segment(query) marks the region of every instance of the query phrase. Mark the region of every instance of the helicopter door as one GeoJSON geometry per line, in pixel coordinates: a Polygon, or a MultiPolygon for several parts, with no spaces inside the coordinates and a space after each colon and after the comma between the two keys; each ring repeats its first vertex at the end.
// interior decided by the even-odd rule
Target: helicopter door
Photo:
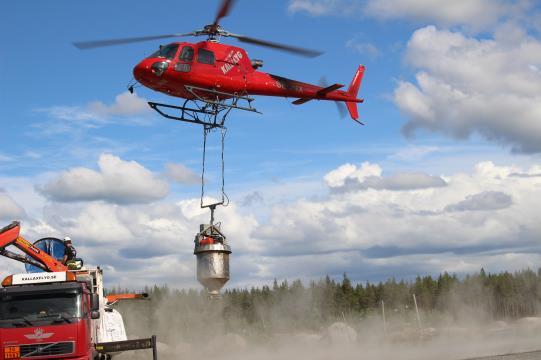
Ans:
{"type": "Polygon", "coordinates": [[[214,52],[203,48],[199,48],[197,54],[197,63],[205,65],[204,69],[206,69],[202,75],[202,80],[208,84],[207,86],[214,88],[215,87],[219,87],[218,80],[214,74],[214,70],[207,70],[207,65],[216,68],[216,63],[215,56],[214,52]]]}
{"type": "Polygon", "coordinates": [[[246,72],[243,61],[245,54],[237,49],[232,49],[224,58],[217,61],[219,77],[217,82],[217,87],[228,92],[233,92],[240,93],[244,91],[246,87],[246,72]]]}
{"type": "Polygon", "coordinates": [[[192,62],[193,60],[194,54],[194,50],[192,46],[184,46],[181,51],[179,55],[179,60],[185,62],[192,62]]]}
{"type": "Polygon", "coordinates": [[[178,57],[179,62],[175,65],[175,70],[179,72],[190,72],[191,70],[191,64],[190,64],[193,60],[194,55],[194,51],[193,47],[189,46],[184,46],[180,52],[180,53],[178,57]]]}

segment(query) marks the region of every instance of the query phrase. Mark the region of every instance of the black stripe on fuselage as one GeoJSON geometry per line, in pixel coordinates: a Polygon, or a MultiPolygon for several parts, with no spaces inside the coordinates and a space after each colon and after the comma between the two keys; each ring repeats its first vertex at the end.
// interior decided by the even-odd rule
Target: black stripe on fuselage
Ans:
{"type": "Polygon", "coordinates": [[[294,91],[299,91],[299,89],[301,89],[304,84],[298,81],[279,76],[275,75],[269,74],[269,76],[280,83],[284,89],[294,91]]]}

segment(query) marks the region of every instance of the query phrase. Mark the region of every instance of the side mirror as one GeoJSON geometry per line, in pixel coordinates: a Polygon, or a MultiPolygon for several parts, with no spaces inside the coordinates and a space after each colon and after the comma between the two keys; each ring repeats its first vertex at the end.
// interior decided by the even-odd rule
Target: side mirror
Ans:
{"type": "Polygon", "coordinates": [[[100,314],[99,311],[91,311],[91,319],[96,320],[94,319],[98,319],[100,318],[100,314]]]}
{"type": "Polygon", "coordinates": [[[95,311],[99,313],[100,308],[99,299],[99,295],[95,293],[91,294],[91,300],[90,298],[91,304],[91,311],[94,312],[96,312],[95,311]]]}

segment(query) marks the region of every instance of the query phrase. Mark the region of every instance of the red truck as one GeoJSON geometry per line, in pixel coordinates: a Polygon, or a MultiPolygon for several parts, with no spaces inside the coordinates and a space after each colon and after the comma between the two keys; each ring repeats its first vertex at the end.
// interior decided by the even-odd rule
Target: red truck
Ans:
{"type": "Polygon", "coordinates": [[[145,296],[128,294],[104,297],[102,269],[85,269],[76,261],[68,267],[42,249],[27,241],[19,235],[20,226],[17,221],[0,230],[0,255],[24,262],[42,270],[42,272],[9,275],[3,281],[0,290],[0,359],[48,359],[105,360],[122,351],[145,349],[153,349],[153,359],[157,359],[156,336],[145,339],[127,340],[122,317],[110,304],[124,298],[136,298],[145,296]],[[13,245],[23,252],[26,256],[6,250],[8,245],[13,245]]]}

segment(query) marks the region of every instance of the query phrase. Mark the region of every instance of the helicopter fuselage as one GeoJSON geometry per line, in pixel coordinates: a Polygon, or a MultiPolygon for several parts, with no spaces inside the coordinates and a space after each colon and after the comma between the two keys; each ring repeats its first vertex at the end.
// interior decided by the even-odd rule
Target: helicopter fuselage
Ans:
{"type": "MultiPolygon", "coordinates": [[[[195,99],[193,91],[189,91],[187,87],[194,87],[227,93],[233,95],[257,95],[299,98],[297,105],[313,99],[322,100],[343,101],[347,104],[364,101],[357,98],[357,92],[365,67],[360,66],[353,80],[349,91],[336,90],[344,85],[337,84],[326,88],[281,77],[256,70],[263,63],[258,60],[251,61],[245,50],[239,47],[219,43],[212,41],[203,41],[197,43],[177,42],[162,46],[159,50],[136,65],[133,72],[136,80],[146,87],[172,96],[187,99],[195,99]],[[354,82],[358,82],[355,91],[351,91],[354,82]]],[[[198,96],[211,97],[216,95],[199,90],[198,96]]]]}

